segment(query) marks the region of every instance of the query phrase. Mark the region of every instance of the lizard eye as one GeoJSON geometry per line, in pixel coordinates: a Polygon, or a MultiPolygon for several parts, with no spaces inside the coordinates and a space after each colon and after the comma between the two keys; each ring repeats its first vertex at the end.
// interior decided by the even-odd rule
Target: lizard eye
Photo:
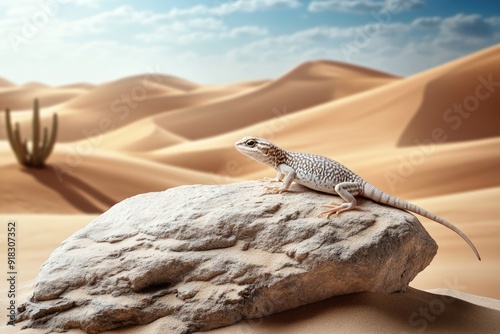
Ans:
{"type": "Polygon", "coordinates": [[[247,146],[252,148],[255,147],[256,143],[256,141],[252,140],[250,140],[245,143],[246,145],[247,146]]]}

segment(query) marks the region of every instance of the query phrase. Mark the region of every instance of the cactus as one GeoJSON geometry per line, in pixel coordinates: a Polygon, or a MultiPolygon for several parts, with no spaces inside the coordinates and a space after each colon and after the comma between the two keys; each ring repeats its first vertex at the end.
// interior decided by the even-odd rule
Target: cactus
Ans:
{"type": "Polygon", "coordinates": [[[57,137],[58,121],[57,114],[53,114],[52,125],[52,131],[49,138],[48,128],[44,128],[42,141],[40,144],[40,128],[39,103],[37,98],[34,101],[33,128],[32,149],[31,153],[28,148],[28,144],[27,140],[22,141],[21,138],[19,122],[15,124],[15,129],[12,127],[10,115],[10,109],[7,108],[5,113],[7,133],[9,141],[19,163],[24,166],[32,168],[44,168],[46,160],[52,151],[57,137]]]}

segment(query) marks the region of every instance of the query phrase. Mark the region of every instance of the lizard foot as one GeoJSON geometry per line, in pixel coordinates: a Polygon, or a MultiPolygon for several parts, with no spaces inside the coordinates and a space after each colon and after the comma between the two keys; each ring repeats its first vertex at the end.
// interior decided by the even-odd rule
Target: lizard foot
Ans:
{"type": "Polygon", "coordinates": [[[328,210],[323,211],[319,213],[320,218],[324,213],[326,216],[326,218],[328,218],[333,214],[335,213],[337,215],[342,212],[350,210],[353,206],[349,203],[340,203],[332,202],[331,204],[319,206],[322,208],[327,208],[328,210]]]}
{"type": "Polygon", "coordinates": [[[275,194],[279,194],[285,192],[286,190],[276,187],[271,187],[265,186],[267,187],[263,187],[267,190],[268,193],[275,194]]]}
{"type": "Polygon", "coordinates": [[[319,207],[325,207],[330,208],[342,205],[344,203],[334,202],[336,201],[332,201],[328,204],[326,205],[322,205],[319,207]]]}

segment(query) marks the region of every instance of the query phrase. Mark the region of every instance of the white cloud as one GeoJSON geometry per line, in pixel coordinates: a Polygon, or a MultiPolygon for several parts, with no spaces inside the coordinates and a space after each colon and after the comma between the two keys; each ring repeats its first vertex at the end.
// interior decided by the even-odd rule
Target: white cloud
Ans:
{"type": "MultiPolygon", "coordinates": [[[[405,55],[410,59],[419,57],[426,68],[440,64],[465,54],[471,53],[486,47],[490,46],[492,42],[500,41],[500,34],[496,33],[494,28],[498,18],[500,24],[500,17],[495,17],[485,18],[477,14],[458,14],[450,17],[423,17],[415,19],[411,24],[412,28],[430,30],[429,34],[424,35],[420,42],[414,41],[401,46],[405,55]],[[409,55],[414,52],[414,56],[409,55]]],[[[422,70],[425,68],[418,68],[415,70],[422,70]]]]}
{"type": "Polygon", "coordinates": [[[313,0],[309,5],[308,10],[312,12],[335,11],[351,12],[364,13],[374,11],[378,11],[384,8],[385,3],[380,1],[364,0],[313,0]]]}
{"type": "Polygon", "coordinates": [[[235,38],[244,35],[263,36],[268,34],[268,30],[262,27],[256,26],[240,26],[235,28],[234,28],[220,35],[220,38],[235,38]]]}
{"type": "Polygon", "coordinates": [[[236,38],[244,35],[251,36],[263,36],[268,33],[267,29],[257,26],[239,26],[232,28],[223,25],[222,21],[216,20],[212,18],[207,18],[203,19],[196,19],[174,22],[170,24],[157,27],[155,31],[146,33],[135,34],[134,38],[143,42],[150,43],[165,42],[163,43],[184,44],[236,38]]]}
{"type": "Polygon", "coordinates": [[[494,16],[496,17],[492,17],[485,19],[485,23],[486,22],[491,25],[494,26],[500,26],[500,17],[498,16],[494,16]]]}
{"type": "MultiPolygon", "coordinates": [[[[61,9],[26,45],[22,45],[22,53],[9,52],[6,38],[0,41],[0,63],[17,64],[4,69],[2,76],[16,80],[60,81],[104,81],[146,71],[146,65],[160,65],[162,71],[197,81],[215,83],[277,76],[303,61],[320,58],[348,61],[341,47],[349,43],[358,50],[352,57],[353,63],[401,74],[410,74],[489,45],[494,41],[500,40],[500,17],[496,16],[486,18],[479,15],[454,15],[447,17],[422,17],[408,20],[408,15],[386,15],[380,11],[398,5],[400,10],[407,10],[423,4],[420,0],[313,0],[299,12],[290,10],[301,6],[298,0],[216,0],[185,8],[172,8],[161,12],[126,5],[106,6],[107,10],[92,10],[92,3],[97,4],[97,0],[73,0],[71,18],[61,9]],[[368,14],[365,24],[354,26],[317,26],[306,11],[325,11],[330,10],[368,14]],[[287,33],[275,34],[275,22],[261,23],[260,18],[273,19],[275,15],[261,16],[260,11],[279,9],[289,9],[291,19],[297,20],[296,24],[279,27],[287,33]],[[247,13],[242,22],[224,18],[237,13],[247,13]],[[84,10],[78,10],[77,6],[86,6],[84,10]],[[36,79],[33,73],[41,73],[36,79]]],[[[0,30],[21,32],[23,24],[19,18],[31,18],[40,8],[38,1],[19,0],[19,6],[0,4],[0,11],[10,8],[9,17],[4,10],[0,30]]]]}
{"type": "Polygon", "coordinates": [[[366,53],[371,52],[377,48],[395,42],[401,34],[408,32],[409,28],[403,24],[397,23],[382,25],[374,23],[353,27],[340,28],[336,27],[318,27],[306,29],[289,34],[269,37],[249,43],[241,47],[231,50],[227,53],[227,57],[234,61],[240,60],[244,61],[251,58],[263,61],[271,61],[274,59],[307,59],[313,50],[324,49],[328,49],[330,53],[323,56],[323,58],[334,57],[343,61],[348,61],[343,53],[342,48],[342,44],[351,44],[366,53]]]}
{"type": "Polygon", "coordinates": [[[354,33],[354,28],[322,27],[316,27],[294,32],[294,33],[270,37],[246,44],[243,49],[235,49],[240,51],[238,53],[244,52],[260,54],[266,50],[274,48],[286,49],[286,48],[299,46],[304,47],[315,42],[322,42],[338,38],[352,37],[354,33]]]}
{"type": "Polygon", "coordinates": [[[236,12],[255,12],[255,11],[279,8],[297,8],[301,5],[299,0],[238,0],[237,1],[229,2],[211,8],[210,11],[211,14],[225,15],[230,14],[236,12]]]}
{"type": "Polygon", "coordinates": [[[437,28],[441,26],[443,19],[439,17],[422,17],[414,19],[411,25],[416,28],[429,29],[437,28]]]}
{"type": "Polygon", "coordinates": [[[422,17],[414,19],[411,24],[412,27],[426,29],[439,29],[441,34],[465,37],[474,37],[483,38],[488,37],[494,33],[493,28],[496,26],[500,26],[500,17],[497,16],[485,18],[478,14],[471,14],[467,15],[463,14],[457,14],[457,15],[445,18],[439,17],[422,17]]]}
{"type": "Polygon", "coordinates": [[[30,17],[34,14],[41,11],[50,12],[59,12],[60,9],[66,6],[80,6],[92,8],[99,8],[99,0],[17,0],[15,1],[4,1],[0,2],[1,11],[7,16],[12,16],[21,17],[28,16],[30,17]]]}
{"type": "Polygon", "coordinates": [[[234,6],[219,12],[219,7],[196,6],[184,9],[175,8],[163,13],[157,13],[147,10],[139,10],[127,5],[77,20],[69,22],[60,22],[62,35],[97,33],[102,33],[114,26],[134,24],[154,28],[153,32],[142,32],[135,35],[136,39],[149,42],[158,41],[188,41],[207,40],[213,38],[229,38],[241,35],[267,35],[267,29],[258,26],[228,27],[215,13],[222,13],[226,15],[232,12],[262,10],[280,5],[293,6],[297,5],[295,0],[253,0],[251,1],[237,1],[229,4],[234,6]],[[185,32],[190,34],[182,36],[172,36],[172,32],[185,32]],[[217,35],[206,31],[217,29],[222,32],[217,35]]]}
{"type": "Polygon", "coordinates": [[[97,33],[105,31],[110,26],[115,25],[136,23],[140,23],[150,14],[147,12],[140,12],[129,6],[121,6],[109,11],[107,11],[77,20],[71,21],[61,22],[61,32],[66,35],[69,35],[75,33],[81,33],[85,34],[90,33],[97,33]]]}
{"type": "Polygon", "coordinates": [[[73,3],[80,6],[85,6],[95,8],[99,7],[99,0],[54,0],[62,4],[73,3]]]}
{"type": "Polygon", "coordinates": [[[405,10],[409,10],[423,6],[424,2],[423,0],[384,0],[386,1],[378,0],[314,0],[309,3],[308,10],[314,12],[334,11],[358,13],[362,14],[376,12],[384,10],[389,10],[392,12],[399,12],[405,10]]]}
{"type": "Polygon", "coordinates": [[[402,11],[406,11],[416,9],[425,6],[425,0],[385,0],[385,8],[390,9],[390,10],[399,12],[402,11]]]}
{"type": "Polygon", "coordinates": [[[486,46],[493,40],[498,40],[498,36],[496,36],[494,28],[497,24],[500,25],[500,17],[495,17],[485,18],[478,14],[458,14],[447,18],[435,17],[422,17],[414,19],[411,24],[412,28],[433,30],[432,35],[428,35],[429,41],[426,48],[437,50],[433,52],[447,53],[445,50],[453,50],[464,53],[476,50],[486,46]]]}
{"type": "MultiPolygon", "coordinates": [[[[172,19],[182,19],[188,16],[194,17],[211,16],[215,17],[240,12],[253,12],[274,9],[281,9],[285,8],[290,9],[300,7],[300,1],[296,0],[237,0],[230,2],[225,2],[221,4],[214,4],[212,1],[212,6],[201,5],[185,8],[173,8],[165,12],[159,13],[148,10],[138,10],[130,5],[124,5],[87,17],[72,21],[71,24],[78,27],[69,27],[72,32],[85,31],[96,32],[103,31],[104,27],[114,24],[128,24],[132,23],[145,25],[152,24],[171,23],[172,19]]],[[[48,0],[44,1],[34,0],[19,0],[15,2],[4,2],[0,3],[0,8],[7,17],[32,19],[34,15],[42,14],[51,17],[57,16],[63,6],[72,4],[79,6],[96,7],[100,4],[98,0],[48,0]]]]}
{"type": "Polygon", "coordinates": [[[151,19],[154,21],[189,16],[211,15],[215,16],[220,15],[227,15],[239,12],[254,12],[275,9],[293,9],[301,6],[300,1],[296,0],[238,0],[230,2],[225,2],[221,4],[215,4],[212,6],[201,5],[185,8],[173,8],[165,13],[155,15],[151,19]]]}
{"type": "Polygon", "coordinates": [[[491,45],[492,41],[500,39],[500,33],[495,34],[494,25],[500,22],[496,17],[485,18],[478,15],[461,15],[446,17],[421,17],[407,23],[396,22],[384,24],[372,20],[367,24],[354,27],[320,27],[310,28],[279,36],[270,36],[227,51],[226,56],[230,61],[243,63],[252,61],[260,63],[270,62],[275,63],[296,64],[311,57],[332,59],[359,64],[403,75],[414,73],[491,45]],[[347,45],[350,49],[344,50],[347,45]]]}
{"type": "Polygon", "coordinates": [[[490,24],[481,16],[477,14],[470,15],[458,14],[454,16],[447,18],[442,21],[441,29],[443,33],[450,35],[458,35],[462,37],[475,37],[484,38],[490,36],[493,32],[490,24]]]}

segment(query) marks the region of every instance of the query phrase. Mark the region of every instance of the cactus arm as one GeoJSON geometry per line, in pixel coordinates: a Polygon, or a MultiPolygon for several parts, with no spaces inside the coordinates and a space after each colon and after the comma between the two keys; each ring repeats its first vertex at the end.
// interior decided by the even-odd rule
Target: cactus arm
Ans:
{"type": "Polygon", "coordinates": [[[7,108],[5,111],[5,120],[7,133],[9,142],[12,148],[16,154],[16,156],[18,152],[17,150],[19,142],[18,144],[15,140],[15,139],[12,128],[11,120],[10,115],[10,109],[7,108]]]}
{"type": "Polygon", "coordinates": [[[43,161],[45,160],[45,152],[47,148],[48,138],[48,130],[46,126],[43,131],[43,135],[41,143],[40,152],[41,159],[40,160],[42,163],[43,165],[43,161]]]}
{"type": "Polygon", "coordinates": [[[45,148],[44,153],[43,151],[44,156],[43,160],[46,160],[50,154],[51,154],[55,144],[57,138],[58,126],[58,118],[57,114],[53,114],[52,129],[51,135],[49,140],[45,148]]]}
{"type": "Polygon", "coordinates": [[[27,140],[23,141],[22,143],[20,132],[20,128],[19,123],[16,123],[15,128],[14,134],[14,138],[18,146],[16,150],[17,151],[19,155],[19,159],[18,160],[21,164],[26,166],[29,165],[29,157],[27,145],[27,140]]]}
{"type": "Polygon", "coordinates": [[[32,151],[32,157],[31,161],[34,166],[40,166],[40,164],[44,162],[42,160],[41,162],[40,149],[39,143],[40,141],[40,123],[39,108],[39,104],[38,99],[35,99],[34,102],[33,126],[32,151]]]}
{"type": "Polygon", "coordinates": [[[24,140],[22,145],[23,153],[22,151],[24,158],[25,156],[25,163],[23,164],[27,165],[28,163],[27,164],[28,154],[28,140],[24,140]]]}
{"type": "Polygon", "coordinates": [[[27,140],[23,141],[21,139],[21,133],[19,123],[15,123],[15,129],[13,129],[11,120],[10,109],[6,108],[5,116],[8,139],[11,146],[19,163],[27,167],[34,167],[39,168],[44,167],[45,161],[51,153],[55,145],[55,142],[57,138],[58,124],[58,119],[57,114],[53,114],[52,127],[52,131],[49,138],[49,132],[48,128],[44,128],[42,142],[40,142],[41,128],[40,124],[39,103],[37,98],[34,101],[33,128],[33,136],[32,140],[31,151],[29,149],[27,140]]]}
{"type": "Polygon", "coordinates": [[[30,167],[31,156],[30,155],[28,152],[28,140],[24,140],[21,146],[22,152],[21,150],[21,154],[23,158],[23,160],[21,164],[25,166],[30,167]]]}
{"type": "MultiPolygon", "coordinates": [[[[20,138],[19,134],[15,135],[15,133],[12,129],[12,127],[10,115],[10,109],[6,109],[5,113],[6,119],[5,119],[7,131],[8,139],[11,146],[15,154],[16,158],[20,164],[24,164],[25,162],[25,158],[23,158],[22,151],[22,145],[20,140],[18,139],[20,138]]],[[[18,129],[19,125],[17,122],[16,126],[16,130],[18,133],[18,129]]]]}
{"type": "Polygon", "coordinates": [[[13,134],[10,115],[10,110],[8,107],[5,111],[5,118],[6,128],[8,136],[9,141],[12,145],[13,139],[12,141],[13,137],[12,136],[13,134]]]}

